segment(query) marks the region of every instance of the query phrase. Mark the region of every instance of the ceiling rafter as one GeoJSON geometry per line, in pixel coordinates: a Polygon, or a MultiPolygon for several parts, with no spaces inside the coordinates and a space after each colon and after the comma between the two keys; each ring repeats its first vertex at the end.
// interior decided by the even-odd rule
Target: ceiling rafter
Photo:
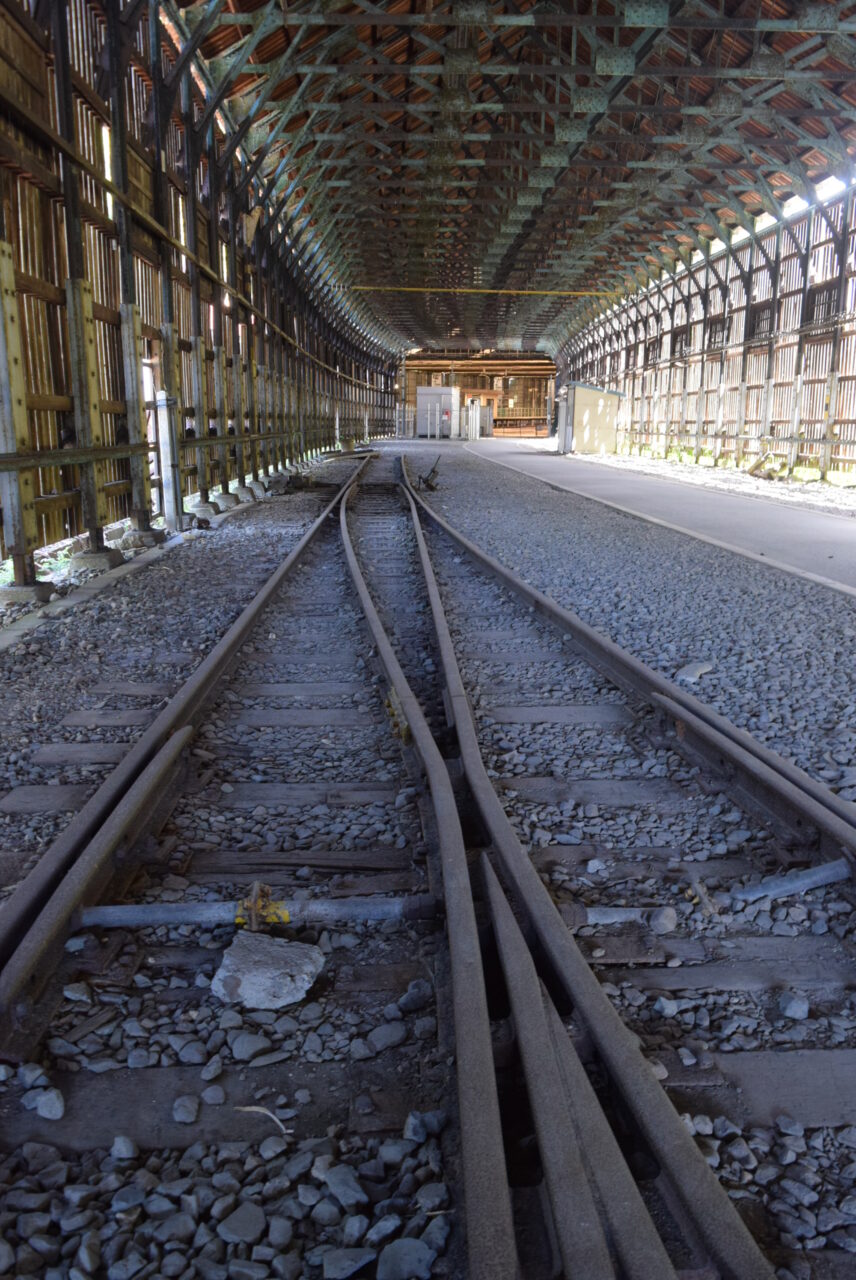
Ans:
{"type": "Polygon", "coordinates": [[[199,0],[183,12],[215,86],[201,121],[206,128],[223,102],[234,125],[230,148],[241,157],[242,179],[276,237],[318,284],[344,298],[349,285],[393,284],[428,290],[428,294],[352,294],[349,303],[362,324],[404,346],[446,344],[452,324],[477,342],[558,346],[592,313],[584,298],[430,295],[434,288],[636,289],[738,226],[751,233],[761,212],[780,219],[791,195],[812,199],[816,182],[834,173],[849,181],[856,153],[856,3],[783,0],[622,0],[590,6],[517,0],[376,3],[230,0],[217,11],[210,0],[199,0]]]}

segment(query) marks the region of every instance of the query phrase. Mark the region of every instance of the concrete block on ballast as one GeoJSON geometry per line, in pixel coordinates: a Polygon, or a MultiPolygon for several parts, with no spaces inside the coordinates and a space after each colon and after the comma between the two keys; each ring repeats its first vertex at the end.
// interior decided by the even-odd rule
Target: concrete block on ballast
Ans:
{"type": "Polygon", "coordinates": [[[227,510],[232,509],[240,504],[240,499],[232,492],[226,493],[218,493],[214,499],[221,510],[227,510]]]}
{"type": "Polygon", "coordinates": [[[220,509],[212,502],[206,503],[199,503],[189,509],[186,514],[189,516],[210,520],[220,514],[220,509]]]}
{"type": "Polygon", "coordinates": [[[77,568],[104,571],[115,568],[124,563],[125,558],[118,548],[93,551],[82,551],[74,554],[71,558],[73,566],[77,568]]]}
{"type": "Polygon", "coordinates": [[[11,585],[0,588],[0,606],[15,604],[25,604],[35,602],[44,603],[48,601],[55,588],[53,583],[49,581],[39,581],[32,584],[19,586],[11,585]]]}

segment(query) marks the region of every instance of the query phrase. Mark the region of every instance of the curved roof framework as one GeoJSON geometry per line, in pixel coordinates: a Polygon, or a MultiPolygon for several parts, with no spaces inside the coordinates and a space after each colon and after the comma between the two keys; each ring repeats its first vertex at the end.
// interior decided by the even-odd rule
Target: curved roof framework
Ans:
{"type": "Polygon", "coordinates": [[[352,312],[386,345],[405,348],[471,340],[474,346],[558,350],[564,341],[621,293],[764,213],[778,218],[790,196],[814,199],[814,183],[832,173],[847,181],[856,140],[856,4],[817,0],[796,4],[783,0],[625,0],[554,3],[404,0],[383,4],[272,0],[205,0],[182,9],[183,20],[209,71],[217,103],[227,103],[251,169],[258,179],[262,216],[280,224],[327,297],[347,291],[352,312]]]}

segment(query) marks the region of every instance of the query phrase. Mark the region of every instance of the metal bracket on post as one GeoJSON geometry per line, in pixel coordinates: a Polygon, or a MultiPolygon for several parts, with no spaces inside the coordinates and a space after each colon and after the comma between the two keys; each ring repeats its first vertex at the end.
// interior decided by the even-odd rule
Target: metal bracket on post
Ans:
{"type": "Polygon", "coordinates": [[[156,397],[158,425],[159,466],[162,485],[163,514],[167,528],[174,532],[183,532],[185,517],[183,504],[176,421],[177,400],[163,391],[158,391],[156,397]]]}

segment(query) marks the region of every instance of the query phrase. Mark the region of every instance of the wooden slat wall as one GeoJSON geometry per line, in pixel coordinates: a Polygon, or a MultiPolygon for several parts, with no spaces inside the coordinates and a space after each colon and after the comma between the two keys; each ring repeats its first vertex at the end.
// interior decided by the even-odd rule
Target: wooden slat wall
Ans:
{"type": "Polygon", "coordinates": [[[616,311],[593,322],[572,340],[558,362],[570,379],[595,383],[625,393],[619,420],[621,447],[633,451],[747,463],[767,453],[791,470],[802,465],[822,473],[856,470],[856,204],[851,190],[830,201],[718,253],[708,264],[699,254],[693,268],[626,299],[616,311]],[[773,307],[773,336],[753,337],[749,329],[752,308],[765,303],[773,307]],[[819,321],[813,318],[811,290],[825,286],[836,291],[833,313],[819,321]],[[686,323],[685,295],[690,296],[689,350],[679,357],[672,351],[671,332],[686,323]],[[725,345],[714,337],[712,321],[725,320],[725,345]],[[646,344],[658,339],[658,359],[645,363],[646,344]]]}
{"type": "MultiPolygon", "coordinates": [[[[278,256],[261,264],[270,228],[245,245],[241,228],[256,195],[250,186],[230,211],[225,194],[218,195],[212,246],[206,140],[197,148],[203,159],[190,173],[180,94],[176,94],[164,132],[165,198],[160,216],[156,194],[148,8],[144,4],[121,75],[129,206],[122,206],[104,184],[118,181],[111,165],[112,112],[103,95],[112,91],[107,15],[99,0],[55,0],[65,6],[74,136],[65,139],[84,163],[65,170],[59,105],[53,28],[43,31],[33,21],[34,4],[5,0],[0,9],[0,240],[10,244],[15,271],[15,316],[22,338],[28,442],[4,454],[4,470],[14,466],[28,528],[26,546],[11,546],[12,512],[3,511],[0,556],[13,552],[17,580],[33,579],[32,552],[86,530],[82,476],[96,476],[98,527],[128,516],[141,522],[132,502],[132,458],[129,443],[126,377],[142,378],[148,449],[145,462],[153,503],[144,520],[163,511],[155,394],[166,385],[164,359],[171,320],[178,353],[177,430],[184,495],[197,490],[199,458],[207,465],[208,486],[227,486],[310,456],[349,438],[387,434],[393,430],[394,364],[390,354],[365,350],[345,322],[319,314],[300,280],[292,279],[278,256]],[[77,185],[84,277],[91,288],[96,410],[101,446],[114,455],[90,464],[77,437],[67,295],[69,217],[64,198],[69,172],[77,185]],[[143,342],[136,366],[129,369],[123,349],[120,209],[126,208],[134,294],[143,342]],[[208,414],[203,422],[194,402],[191,345],[194,334],[193,288],[199,298],[208,414]],[[15,455],[76,449],[75,462],[36,466],[15,455]],[[188,193],[196,193],[196,261],[180,247],[188,245],[188,193]],[[226,362],[219,416],[214,373],[218,359],[226,362]],[[158,220],[173,246],[145,218],[158,220]],[[253,305],[230,298],[226,284],[253,305]]],[[[194,121],[204,110],[204,95],[197,78],[187,78],[194,121]]],[[[162,69],[172,65],[177,51],[162,33],[162,69]]],[[[221,156],[227,140],[217,125],[213,130],[214,153],[221,156]]],[[[239,173],[240,157],[231,157],[232,171],[239,173]]]]}

